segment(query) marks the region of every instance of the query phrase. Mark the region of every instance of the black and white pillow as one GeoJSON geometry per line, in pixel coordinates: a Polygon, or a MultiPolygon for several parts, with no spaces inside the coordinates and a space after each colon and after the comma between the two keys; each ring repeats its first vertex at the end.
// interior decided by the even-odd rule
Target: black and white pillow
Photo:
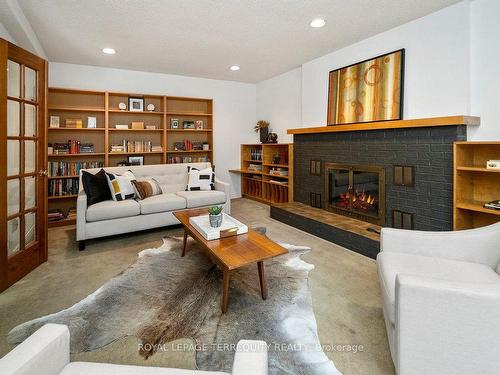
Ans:
{"type": "Polygon", "coordinates": [[[212,168],[200,169],[188,166],[188,183],[185,191],[202,191],[215,190],[214,182],[215,180],[215,174],[212,168]]]}
{"type": "Polygon", "coordinates": [[[110,190],[111,196],[114,201],[120,201],[133,198],[135,197],[135,191],[133,186],[132,181],[136,180],[134,174],[129,170],[121,175],[109,173],[106,173],[108,184],[110,190]]]}

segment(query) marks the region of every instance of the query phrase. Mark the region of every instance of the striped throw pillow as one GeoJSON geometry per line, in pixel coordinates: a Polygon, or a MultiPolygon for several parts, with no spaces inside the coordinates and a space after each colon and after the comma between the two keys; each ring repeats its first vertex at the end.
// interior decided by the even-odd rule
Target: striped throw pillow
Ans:
{"type": "Polygon", "coordinates": [[[120,175],[110,173],[106,173],[107,179],[113,201],[121,201],[126,199],[130,199],[135,197],[135,192],[132,183],[136,178],[130,170],[120,175]]]}
{"type": "Polygon", "coordinates": [[[135,192],[135,193],[139,200],[142,200],[152,196],[162,194],[161,188],[159,184],[156,180],[151,178],[151,179],[134,180],[132,182],[135,192]]]}
{"type": "Polygon", "coordinates": [[[197,191],[201,190],[204,191],[211,190],[215,190],[214,184],[215,178],[215,174],[212,168],[201,169],[203,170],[188,166],[188,183],[185,191],[197,191]]]}

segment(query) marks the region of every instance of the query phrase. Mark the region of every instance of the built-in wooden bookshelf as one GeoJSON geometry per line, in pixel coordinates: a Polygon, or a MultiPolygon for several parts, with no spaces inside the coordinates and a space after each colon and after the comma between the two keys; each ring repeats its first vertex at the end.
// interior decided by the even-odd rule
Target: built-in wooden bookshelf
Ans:
{"type": "MultiPolygon", "coordinates": [[[[144,164],[158,164],[184,162],[213,161],[213,99],[178,97],[170,96],[71,89],[63,88],[48,88],[48,144],[63,143],[73,140],[93,145],[93,152],[69,154],[49,154],[49,185],[73,180],[78,181],[78,174],[74,167],[67,176],[57,176],[50,173],[50,162],[62,162],[69,163],[94,162],[96,166],[114,166],[126,161],[128,156],[144,156],[144,164]],[[123,144],[123,140],[134,142],[151,142],[152,146],[157,146],[160,150],[145,152],[111,151],[111,145],[123,144]],[[144,111],[131,111],[128,107],[130,97],[144,99],[144,111]],[[82,128],[73,128],[65,127],[67,118],[82,120],[82,128]],[[131,122],[143,122],[145,126],[155,126],[155,129],[131,129],[131,122]],[[183,121],[196,122],[203,128],[193,129],[184,129],[183,121]],[[50,127],[50,116],[59,116],[59,128],[50,127]],[[190,146],[194,143],[196,147],[202,145],[202,150],[193,149],[185,150],[179,149],[181,144],[190,146]],[[87,128],[89,117],[96,117],[96,128],[87,128]],[[128,125],[129,129],[116,129],[117,124],[128,125]],[[126,103],[127,110],[119,110],[119,103],[126,103]],[[149,103],[154,105],[154,111],[146,110],[149,103]],[[171,124],[177,120],[178,128],[172,128],[171,124]],[[177,144],[178,148],[173,147],[177,144]]],[[[69,190],[67,195],[57,196],[49,196],[49,209],[59,209],[66,214],[76,207],[76,196],[74,190],[69,190]]],[[[49,226],[57,226],[75,223],[75,218],[73,214],[66,220],[49,223],[49,226]]]]}
{"type": "Polygon", "coordinates": [[[293,144],[243,144],[241,147],[241,165],[240,169],[230,170],[230,172],[241,174],[241,184],[242,196],[270,204],[275,203],[293,202],[293,144]]]}
{"type": "Polygon", "coordinates": [[[488,160],[500,160],[500,142],[456,142],[454,145],[454,230],[468,229],[480,227],[500,221],[500,210],[485,208],[484,204],[491,201],[500,199],[500,170],[486,168],[486,164],[488,160]]]}

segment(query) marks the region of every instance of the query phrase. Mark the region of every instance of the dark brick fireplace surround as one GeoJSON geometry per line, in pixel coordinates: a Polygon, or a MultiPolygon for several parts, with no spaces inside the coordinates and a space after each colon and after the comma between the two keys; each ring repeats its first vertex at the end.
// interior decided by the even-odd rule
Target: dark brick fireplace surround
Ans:
{"type": "MultiPolygon", "coordinates": [[[[413,230],[452,230],[453,222],[453,142],[467,140],[467,125],[451,125],[449,126],[421,127],[316,133],[294,134],[294,200],[309,205],[311,204],[311,193],[320,194],[324,200],[325,188],[325,164],[330,163],[373,165],[385,168],[386,178],[386,205],[385,226],[393,227],[393,209],[413,215],[413,230]],[[410,187],[393,185],[393,170],[395,165],[414,167],[414,185],[410,187]],[[321,174],[311,174],[311,160],[321,160],[321,174]]],[[[314,234],[323,233],[322,237],[336,243],[342,233],[329,233],[324,227],[319,231],[320,223],[304,222],[300,223],[300,219],[285,215],[281,210],[273,208],[270,216],[294,226],[294,220],[299,228],[314,234]]],[[[356,239],[348,235],[349,239],[340,244],[374,258],[378,251],[373,244],[366,245],[353,243],[356,239]]]]}

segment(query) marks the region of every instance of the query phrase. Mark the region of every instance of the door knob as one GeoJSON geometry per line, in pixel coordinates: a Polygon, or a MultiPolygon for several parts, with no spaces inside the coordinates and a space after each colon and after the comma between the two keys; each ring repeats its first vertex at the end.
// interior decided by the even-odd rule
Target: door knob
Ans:
{"type": "Polygon", "coordinates": [[[46,170],[40,170],[38,173],[39,176],[46,176],[48,175],[48,171],[46,170]]]}

